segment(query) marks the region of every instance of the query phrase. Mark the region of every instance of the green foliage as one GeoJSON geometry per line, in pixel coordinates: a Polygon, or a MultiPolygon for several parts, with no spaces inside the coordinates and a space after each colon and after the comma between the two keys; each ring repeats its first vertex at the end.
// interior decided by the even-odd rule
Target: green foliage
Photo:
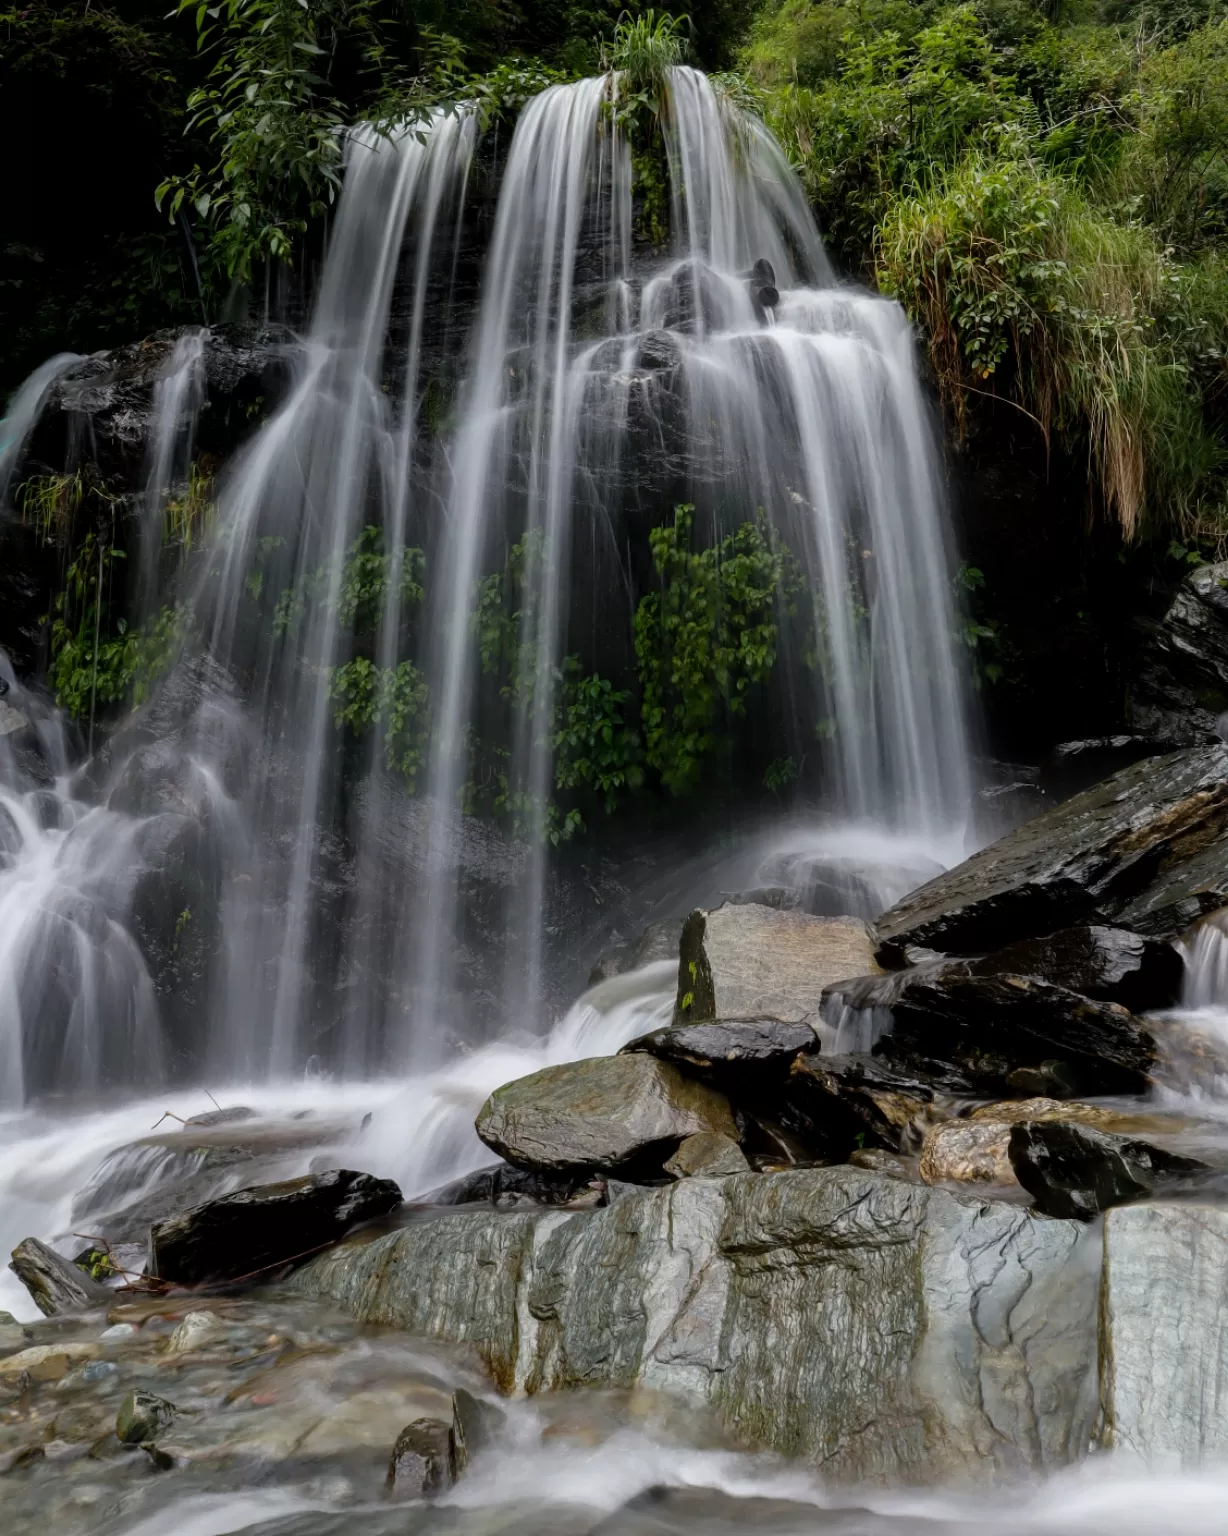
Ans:
{"type": "Polygon", "coordinates": [[[607,814],[613,814],[623,793],[638,789],[643,781],[638,733],[625,722],[631,692],[615,689],[608,679],[585,673],[579,656],[569,656],[562,670],[562,691],[553,741],[556,789],[591,793],[600,799],[607,814]]]}
{"type": "Polygon", "coordinates": [[[123,552],[90,534],[83,540],[66,572],[63,588],[56,598],[50,633],[51,664],[48,677],[58,705],[77,721],[92,721],[97,707],[120,704],[141,705],[149,696],[155,683],[169,670],[183,646],[191,618],[185,608],[165,606],[143,626],[131,629],[122,616],[111,621],[110,584],[117,562],[124,560],[123,552]]]}
{"type": "Polygon", "coordinates": [[[615,26],[612,42],[603,59],[604,67],[619,74],[621,91],[630,96],[642,95],[658,106],[663,98],[668,71],[683,62],[688,50],[689,19],[650,9],[638,15],[623,12],[615,26]]]}
{"type": "Polygon", "coordinates": [[[695,790],[716,747],[723,717],[744,715],[751,689],[767,681],[776,660],[779,615],[793,615],[802,582],[799,566],[765,518],[746,523],[708,549],[692,550],[693,507],[677,507],[673,524],[654,530],[650,537],[654,565],[662,590],[642,597],[634,617],[634,633],[642,695],[641,711],[647,760],[674,796],[695,790]]]}
{"type": "MultiPolygon", "coordinates": [[[[378,525],[366,525],[344,554],[335,594],[332,589],[332,564],[326,562],[283,590],[273,610],[273,632],[282,636],[298,630],[309,607],[319,604],[335,605],[340,626],[357,637],[372,635],[383,615],[392,577],[392,555],[383,551],[384,533],[378,525]]],[[[403,618],[422,601],[425,561],[422,549],[406,546],[401,553],[397,600],[403,618]]],[[[247,589],[259,601],[264,585],[263,560],[281,546],[281,539],[262,541],[247,589]]]]}
{"type": "Polygon", "coordinates": [[[411,791],[415,788],[425,756],[429,735],[429,687],[423,675],[409,659],[382,669],[366,657],[357,657],[330,673],[328,689],[334,708],[334,722],[360,735],[374,726],[379,732],[386,767],[402,776],[411,791]]]}

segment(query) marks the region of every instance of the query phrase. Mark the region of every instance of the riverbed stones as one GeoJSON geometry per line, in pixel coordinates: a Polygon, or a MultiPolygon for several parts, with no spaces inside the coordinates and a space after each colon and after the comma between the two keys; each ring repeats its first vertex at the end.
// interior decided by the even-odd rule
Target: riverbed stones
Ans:
{"type": "Polygon", "coordinates": [[[109,1305],[114,1299],[113,1292],[93,1279],[81,1269],[36,1238],[26,1238],[12,1252],[10,1267],[25,1286],[41,1312],[47,1316],[93,1309],[109,1305]]]}
{"type": "Polygon", "coordinates": [[[450,1488],[456,1480],[456,1465],[453,1424],[440,1419],[420,1418],[407,1425],[401,1432],[392,1451],[386,1481],[386,1488],[400,1497],[417,1498],[431,1498],[450,1488]]]}
{"type": "Polygon", "coordinates": [[[824,987],[845,977],[862,975],[877,970],[869,928],[858,918],[824,918],[754,903],[727,903],[711,911],[695,910],[687,920],[682,933],[675,1024],[691,1024],[709,1020],[774,1019],[784,1023],[817,1025],[824,987]]]}
{"type": "Polygon", "coordinates": [[[335,1169],[277,1183],[250,1187],[207,1202],[153,1226],[150,1232],[150,1273],[159,1279],[185,1284],[258,1277],[267,1279],[271,1270],[302,1259],[344,1236],[353,1226],[386,1215],[402,1203],[400,1190],[393,1182],[352,1170],[335,1169]]]}
{"type": "Polygon", "coordinates": [[[497,1089],[484,1104],[475,1122],[479,1137],[509,1162],[528,1169],[657,1174],[684,1138],[706,1130],[737,1139],[737,1130],[726,1098],[703,1083],[685,1078],[672,1066],[644,1053],[585,1060],[547,1068],[497,1089]]]}
{"type": "Polygon", "coordinates": [[[1228,1415],[1223,1411],[1228,1388],[1228,1208],[1193,1200],[1177,1203],[1157,1202],[1111,1210],[1104,1217],[1104,1253],[1100,1316],[1101,1441],[1107,1448],[1136,1455],[1166,1467],[1221,1462],[1228,1456],[1228,1415]]]}
{"type": "Polygon", "coordinates": [[[1174,938],[1196,917],[1228,903],[1228,747],[1217,743],[1139,762],[1029,822],[904,898],[875,921],[880,963],[901,966],[911,946],[969,955],[989,952],[1011,942],[1044,935],[1075,924],[1119,923],[1158,939],[1174,938]],[[1195,878],[1184,878],[1194,860],[1200,864],[1195,878]]]}
{"type": "Polygon", "coordinates": [[[1010,1131],[1009,1156],[1017,1180],[1032,1195],[1036,1208],[1047,1215],[1087,1221],[1108,1208],[1149,1196],[1161,1187],[1207,1171],[1205,1163],[1172,1154],[1139,1138],[1115,1135],[1085,1125],[1055,1121],[1032,1121],[1014,1126],[1010,1131]]]}
{"type": "Polygon", "coordinates": [[[1067,1464],[1085,1450],[1095,1413],[1096,1233],[1076,1222],[1038,1220],[1019,1204],[961,1196],[852,1167],[679,1181],[661,1188],[626,1192],[610,1207],[591,1212],[457,1213],[323,1255],[291,1278],[292,1289],[333,1299],[366,1319],[473,1347],[505,1392],[644,1385],[712,1410],[742,1441],[804,1458],[834,1481],[980,1481],[1067,1464]]]}
{"type": "Polygon", "coordinates": [[[122,1401],[116,1420],[116,1436],[122,1443],[137,1445],[155,1441],[174,1421],[178,1410],[173,1403],[151,1392],[133,1389],[122,1401]]]}

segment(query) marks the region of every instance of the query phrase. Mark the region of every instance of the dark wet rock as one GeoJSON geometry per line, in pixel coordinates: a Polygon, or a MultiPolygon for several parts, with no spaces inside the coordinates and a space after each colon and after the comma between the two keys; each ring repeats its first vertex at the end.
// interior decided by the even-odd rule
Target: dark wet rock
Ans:
{"type": "Polygon", "coordinates": [[[677,959],[683,926],[682,918],[652,924],[633,942],[609,951],[600,958],[589,975],[588,985],[592,987],[615,976],[627,973],[653,963],[677,959]]]}
{"type": "Polygon", "coordinates": [[[489,1402],[479,1398],[464,1388],[455,1388],[452,1400],[453,1411],[452,1424],[455,1474],[458,1478],[466,1471],[473,1458],[490,1447],[503,1421],[502,1411],[489,1402]]]}
{"type": "Polygon", "coordinates": [[[819,1040],[809,1023],[790,1023],[770,1018],[752,1019],[725,1019],[669,1026],[640,1037],[622,1048],[623,1053],[645,1052],[691,1072],[719,1077],[740,1076],[748,1069],[787,1071],[794,1058],[803,1052],[816,1053],[819,1049],[819,1040]]]}
{"type": "Polygon", "coordinates": [[[249,1188],[215,1199],[152,1227],[150,1234],[150,1273],[158,1278],[180,1284],[243,1279],[295,1262],[342,1238],[353,1226],[386,1215],[402,1203],[400,1191],[394,1183],[359,1172],[341,1169],[277,1183],[249,1188]]]}
{"type": "Polygon", "coordinates": [[[137,1445],[152,1442],[172,1424],[178,1411],[173,1403],[151,1392],[133,1390],[123,1399],[116,1420],[116,1436],[122,1443],[137,1445]]]}
{"type": "Polygon", "coordinates": [[[401,1497],[416,1498],[430,1498],[448,1490],[456,1481],[456,1464],[453,1425],[442,1420],[422,1418],[412,1422],[401,1431],[391,1455],[386,1480],[387,1489],[401,1497]]]}
{"type": "Polygon", "coordinates": [[[88,1310],[109,1305],[114,1299],[113,1292],[93,1279],[84,1271],[35,1238],[27,1238],[13,1250],[10,1267],[22,1282],[43,1314],[48,1316],[88,1310]]]}
{"type": "Polygon", "coordinates": [[[749,1171],[749,1164],[739,1144],[730,1137],[714,1132],[702,1132],[684,1139],[674,1154],[664,1163],[664,1172],[675,1178],[698,1177],[722,1177],[749,1171]]]}
{"type": "Polygon", "coordinates": [[[530,1170],[628,1173],[633,1170],[658,1170],[686,1136],[712,1129],[736,1138],[736,1128],[726,1099],[706,1085],[683,1077],[675,1068],[648,1055],[634,1054],[586,1060],[548,1068],[501,1087],[489,1098],[477,1117],[476,1128],[481,1139],[509,1162],[530,1170]]]}
{"type": "Polygon", "coordinates": [[[842,1159],[856,1146],[872,1145],[893,1152],[909,1152],[919,1146],[927,1122],[941,1112],[935,1108],[938,1097],[930,1084],[868,1053],[843,1056],[798,1056],[775,1108],[783,1123],[821,1156],[842,1159]]]}
{"type": "Polygon", "coordinates": [[[883,964],[901,966],[910,946],[964,954],[986,953],[1013,942],[1079,924],[1122,924],[1157,938],[1174,938],[1195,917],[1228,903],[1228,747],[1214,744],[1137,764],[1040,816],[904,898],[877,920],[878,956],[883,964]]]}
{"type": "Polygon", "coordinates": [[[1162,621],[1153,626],[1140,656],[1137,674],[1130,686],[1130,722],[1139,732],[1170,737],[1185,745],[1222,737],[1221,718],[1228,709],[1228,562],[1200,567],[1185,578],[1162,621]]]}
{"type": "Polygon", "coordinates": [[[140,1244],[142,1263],[150,1226],[182,1214],[233,1188],[275,1183],[301,1171],[305,1153],[327,1147],[325,1173],[343,1159],[337,1148],[352,1138],[358,1123],[311,1116],[285,1122],[235,1120],[201,1125],[207,1110],[180,1128],[142,1138],[109,1154],[72,1205],[73,1228],[114,1245],[140,1244]]]}
{"type": "Polygon", "coordinates": [[[1137,1013],[1170,1006],[1179,999],[1184,976],[1184,962],[1173,946],[1124,929],[1098,925],[1084,925],[1058,931],[1045,937],[1020,941],[971,964],[974,974],[1010,974],[1048,981],[1088,997],[1119,1003],[1137,1013]]]}
{"type": "Polygon", "coordinates": [[[976,961],[933,962],[886,977],[867,977],[831,990],[833,996],[852,1009],[888,1009],[892,1020],[891,1034],[875,1048],[888,1059],[930,1058],[952,1064],[977,1090],[1006,1096],[1009,1088],[1030,1092],[1044,1091],[1065,1080],[1071,1093],[1141,1092],[1157,1056],[1157,1046],[1149,1025],[1119,1004],[1086,997],[1050,982],[1016,974],[980,974],[976,961]]]}
{"type": "Polygon", "coordinates": [[[1172,1154],[1140,1139],[1113,1134],[1077,1123],[1044,1120],[1025,1122],[1010,1129],[1009,1156],[1017,1180],[1032,1197],[1038,1210],[1055,1217],[1088,1220],[1107,1208],[1150,1196],[1159,1188],[1206,1171],[1205,1163],[1172,1154]]]}
{"type": "Polygon", "coordinates": [[[472,1204],[486,1204],[500,1209],[521,1205],[566,1206],[590,1186],[587,1174],[574,1172],[550,1173],[525,1170],[504,1162],[475,1171],[425,1196],[421,1203],[444,1207],[472,1204]]]}
{"type": "Polygon", "coordinates": [[[771,1018],[790,1023],[818,1023],[824,987],[848,976],[859,976],[875,969],[870,932],[860,919],[815,917],[756,904],[727,903],[710,911],[696,910],[686,919],[681,942],[676,1023],[771,1018]]]}
{"type": "Polygon", "coordinates": [[[1118,733],[1113,735],[1066,741],[1054,747],[1040,769],[1040,782],[1048,793],[1062,799],[1081,792],[1143,759],[1167,755],[1189,743],[1167,736],[1152,736],[1129,733],[1118,733]]]}
{"type": "Polygon", "coordinates": [[[243,1106],[219,1107],[219,1108],[188,1117],[184,1123],[186,1127],[200,1128],[241,1123],[257,1118],[257,1112],[249,1107],[243,1106]]]}

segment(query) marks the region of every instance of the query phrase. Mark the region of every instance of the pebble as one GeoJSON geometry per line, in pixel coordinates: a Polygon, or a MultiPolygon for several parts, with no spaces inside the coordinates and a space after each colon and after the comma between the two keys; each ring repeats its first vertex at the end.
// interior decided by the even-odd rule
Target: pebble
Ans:
{"type": "Polygon", "coordinates": [[[83,1382],[94,1383],[105,1380],[110,1376],[118,1373],[118,1367],[114,1362],[106,1360],[96,1360],[88,1363],[80,1375],[83,1382]]]}
{"type": "Polygon", "coordinates": [[[135,1337],[137,1333],[135,1326],[129,1323],[117,1323],[104,1330],[100,1336],[100,1342],[113,1343],[121,1342],[135,1337]]]}

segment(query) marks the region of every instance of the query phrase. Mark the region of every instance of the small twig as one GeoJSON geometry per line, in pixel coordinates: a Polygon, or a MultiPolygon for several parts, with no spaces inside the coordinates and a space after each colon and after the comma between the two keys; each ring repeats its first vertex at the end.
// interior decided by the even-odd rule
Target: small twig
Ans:
{"type": "Polygon", "coordinates": [[[178,1121],[183,1127],[188,1123],[184,1118],[170,1111],[166,1111],[160,1118],[151,1129],[155,1130],[168,1118],[178,1121]]]}
{"type": "Polygon", "coordinates": [[[220,1112],[222,1107],[210,1091],[206,1089],[204,1091],[216,1109],[220,1112]]]}

